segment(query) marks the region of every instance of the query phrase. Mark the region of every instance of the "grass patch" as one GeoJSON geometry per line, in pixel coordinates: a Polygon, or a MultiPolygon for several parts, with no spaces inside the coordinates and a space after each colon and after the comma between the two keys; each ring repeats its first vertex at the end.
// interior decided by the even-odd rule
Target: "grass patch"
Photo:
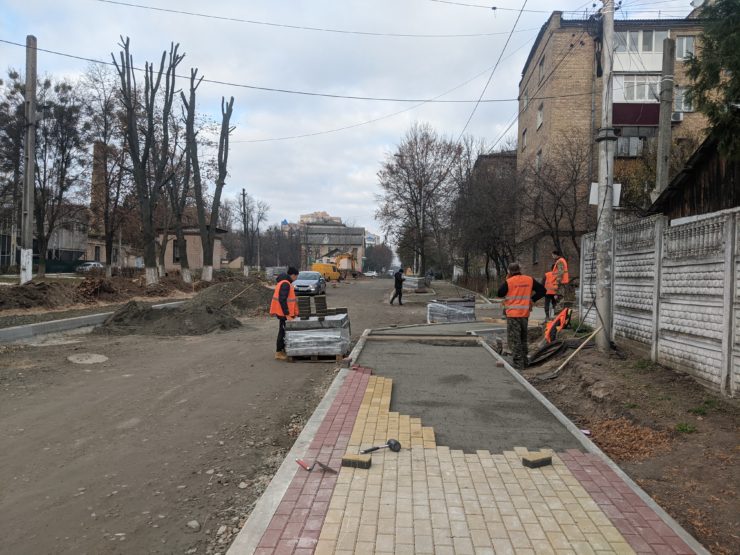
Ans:
{"type": "Polygon", "coordinates": [[[706,416],[709,411],[713,409],[717,409],[719,405],[718,401],[715,399],[705,399],[702,404],[696,407],[689,409],[689,413],[699,416],[706,416]]]}
{"type": "Polygon", "coordinates": [[[587,324],[576,318],[571,318],[570,328],[574,330],[578,330],[579,336],[582,334],[588,334],[592,332],[593,328],[587,324]]]}
{"type": "Polygon", "coordinates": [[[692,424],[686,423],[679,423],[675,426],[675,430],[680,433],[693,433],[697,431],[696,427],[692,424]]]}
{"type": "Polygon", "coordinates": [[[689,409],[689,413],[700,416],[706,416],[707,412],[708,412],[706,407],[704,405],[700,405],[700,406],[689,409]]]}
{"type": "Polygon", "coordinates": [[[634,409],[639,408],[639,405],[635,403],[625,403],[624,406],[625,409],[634,409]]]}

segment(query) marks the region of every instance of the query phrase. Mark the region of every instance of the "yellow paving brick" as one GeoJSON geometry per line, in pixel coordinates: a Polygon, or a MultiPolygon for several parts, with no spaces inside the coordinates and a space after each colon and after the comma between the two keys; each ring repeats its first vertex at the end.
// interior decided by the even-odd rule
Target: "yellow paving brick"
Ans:
{"type": "Polygon", "coordinates": [[[380,552],[393,552],[395,544],[395,536],[392,534],[377,534],[375,544],[375,549],[380,552]]]}
{"type": "Polygon", "coordinates": [[[585,534],[586,540],[595,551],[605,551],[610,549],[609,543],[605,537],[601,534],[597,533],[595,534],[585,534]]]}
{"type": "Polygon", "coordinates": [[[624,541],[622,534],[613,526],[610,525],[606,526],[598,526],[599,531],[609,543],[620,543],[624,541]]]}
{"type": "Polygon", "coordinates": [[[550,543],[554,549],[571,549],[570,543],[564,533],[560,532],[551,532],[547,531],[546,535],[550,543]]]}
{"type": "Polygon", "coordinates": [[[329,541],[336,541],[339,534],[340,527],[340,523],[325,523],[322,527],[320,535],[320,539],[329,541]]]}
{"type": "Polygon", "coordinates": [[[620,555],[632,555],[636,552],[625,542],[610,542],[611,549],[615,554],[620,555]]]}
{"type": "Polygon", "coordinates": [[[577,555],[595,555],[594,551],[588,542],[574,541],[571,542],[571,546],[576,554],[577,555]]]}
{"type": "Polygon", "coordinates": [[[377,534],[377,527],[374,525],[360,524],[357,535],[357,542],[374,542],[377,534]]]}
{"type": "Polygon", "coordinates": [[[488,547],[492,546],[490,538],[488,533],[486,529],[481,530],[479,529],[470,529],[470,536],[472,543],[474,547],[488,547]]]}
{"type": "Polygon", "coordinates": [[[545,539],[530,539],[534,552],[538,555],[555,555],[555,552],[550,543],[550,542],[545,539]]]}
{"type": "Polygon", "coordinates": [[[405,527],[403,528],[396,528],[395,535],[396,541],[396,545],[413,545],[414,541],[414,531],[412,527],[405,527]]]}
{"type": "Polygon", "coordinates": [[[324,540],[320,539],[316,544],[314,554],[317,555],[334,555],[336,546],[336,542],[332,541],[324,540]]]}
{"type": "Polygon", "coordinates": [[[433,538],[435,547],[442,546],[452,545],[452,537],[450,528],[433,528],[432,533],[433,538]]]}
{"type": "Polygon", "coordinates": [[[514,555],[515,553],[514,548],[509,540],[504,538],[505,539],[493,539],[492,541],[494,549],[496,555],[514,555]]]}
{"type": "Polygon", "coordinates": [[[508,539],[508,533],[503,523],[501,522],[488,522],[487,527],[489,535],[492,539],[508,539]]]}
{"type": "Polygon", "coordinates": [[[373,553],[375,549],[375,542],[362,542],[358,541],[355,546],[356,553],[373,553]]]}
{"type": "Polygon", "coordinates": [[[434,548],[433,537],[430,535],[415,535],[414,541],[414,545],[415,553],[424,554],[430,554],[434,553],[434,548]]]}

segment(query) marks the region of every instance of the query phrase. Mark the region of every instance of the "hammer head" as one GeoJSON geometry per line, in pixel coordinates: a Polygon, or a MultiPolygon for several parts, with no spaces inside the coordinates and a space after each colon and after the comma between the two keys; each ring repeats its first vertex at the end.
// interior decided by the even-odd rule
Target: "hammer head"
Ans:
{"type": "Polygon", "coordinates": [[[394,439],[389,439],[386,444],[390,450],[394,452],[398,452],[401,450],[401,446],[400,442],[394,439]]]}

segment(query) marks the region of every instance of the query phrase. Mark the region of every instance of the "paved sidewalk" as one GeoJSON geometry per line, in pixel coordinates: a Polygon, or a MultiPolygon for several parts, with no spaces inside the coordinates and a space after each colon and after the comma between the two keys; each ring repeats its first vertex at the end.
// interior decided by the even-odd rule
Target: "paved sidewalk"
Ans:
{"type": "MultiPolygon", "coordinates": [[[[384,369],[355,366],[349,372],[303,459],[310,464],[315,460],[330,464],[339,474],[298,470],[276,509],[267,529],[262,531],[255,554],[310,554],[393,553],[482,554],[505,553],[527,554],[578,553],[706,553],[688,534],[642,499],[641,493],[614,471],[599,453],[575,448],[553,453],[553,465],[535,469],[524,468],[520,458],[527,450],[524,446],[493,453],[483,450],[465,452],[437,444],[435,432],[416,417],[392,411],[393,381],[382,375],[384,369]],[[390,436],[399,440],[404,447],[398,454],[385,449],[373,453],[370,469],[340,467],[343,453],[356,454],[361,448],[385,443],[390,436]]],[[[492,360],[491,372],[510,372],[492,360]]],[[[242,555],[233,548],[229,554],[242,555]]]]}

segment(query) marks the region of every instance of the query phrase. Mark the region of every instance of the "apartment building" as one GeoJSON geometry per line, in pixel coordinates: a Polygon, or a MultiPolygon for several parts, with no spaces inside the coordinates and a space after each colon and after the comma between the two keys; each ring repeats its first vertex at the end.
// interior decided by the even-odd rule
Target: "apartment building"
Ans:
{"type": "MultiPolygon", "coordinates": [[[[553,210],[554,218],[564,218],[559,225],[561,245],[573,268],[578,268],[580,236],[595,227],[596,208],[588,205],[588,188],[598,175],[597,146],[593,139],[600,125],[602,93],[600,23],[596,18],[581,20],[563,19],[562,12],[554,12],[540,31],[525,63],[519,87],[519,106],[517,172],[529,177],[531,186],[538,187],[534,175],[554,175],[543,170],[562,165],[569,155],[564,149],[578,149],[584,163],[578,178],[580,183],[561,217],[553,210]]],[[[659,108],[659,91],[664,38],[669,37],[676,41],[674,106],[672,129],[674,139],[699,137],[707,123],[704,116],[694,111],[685,94],[688,82],[684,58],[695,52],[702,27],[701,20],[693,18],[676,19],[615,20],[615,51],[613,55],[613,123],[617,136],[615,164],[642,156],[647,144],[657,135],[659,108]]],[[[554,249],[553,233],[531,222],[533,218],[524,218],[517,235],[518,255],[524,267],[536,274],[550,263],[550,251],[554,249]]]]}

